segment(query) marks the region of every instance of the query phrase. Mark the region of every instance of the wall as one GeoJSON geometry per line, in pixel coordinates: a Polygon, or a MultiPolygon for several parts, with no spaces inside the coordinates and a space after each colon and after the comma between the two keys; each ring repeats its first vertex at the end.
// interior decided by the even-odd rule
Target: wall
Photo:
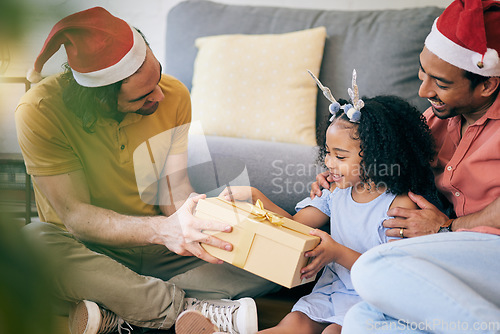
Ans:
{"type": "MultiPolygon", "coordinates": [[[[164,58],[165,20],[168,10],[183,0],[144,0],[140,2],[136,0],[42,0],[11,0],[26,7],[24,11],[25,15],[21,18],[25,28],[23,37],[10,42],[10,54],[11,61],[4,76],[24,76],[26,72],[32,65],[54,23],[63,17],[74,12],[95,6],[103,6],[115,15],[124,19],[134,26],[143,31],[158,59],[163,62],[164,58]]],[[[218,0],[219,2],[240,5],[248,5],[283,6],[303,8],[317,8],[347,10],[378,9],[418,7],[433,5],[443,7],[447,6],[452,0],[310,0],[306,1],[300,0],[218,0]]],[[[19,152],[15,135],[13,116],[13,111],[22,92],[22,86],[0,84],[0,152],[19,152]]],[[[42,74],[46,75],[61,72],[61,64],[65,61],[65,54],[60,50],[55,56],[50,59],[44,67],[42,74]]]]}

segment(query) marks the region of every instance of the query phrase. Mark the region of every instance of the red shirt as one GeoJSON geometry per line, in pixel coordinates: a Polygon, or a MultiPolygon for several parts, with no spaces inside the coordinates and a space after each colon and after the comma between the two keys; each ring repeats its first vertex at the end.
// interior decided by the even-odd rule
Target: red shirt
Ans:
{"type": "Polygon", "coordinates": [[[500,93],[495,102],[480,119],[468,127],[462,138],[460,134],[462,122],[462,116],[457,116],[443,120],[436,117],[430,107],[424,114],[437,144],[437,158],[433,164],[437,189],[445,195],[452,204],[458,217],[479,211],[495,200],[500,194],[500,93]]]}

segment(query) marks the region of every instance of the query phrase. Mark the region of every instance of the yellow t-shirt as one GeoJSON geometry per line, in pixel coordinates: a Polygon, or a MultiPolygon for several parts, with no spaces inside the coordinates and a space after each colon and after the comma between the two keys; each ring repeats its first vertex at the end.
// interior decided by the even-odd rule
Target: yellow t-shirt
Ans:
{"type": "MultiPolygon", "coordinates": [[[[186,152],[188,128],[191,120],[191,104],[188,90],[181,82],[171,76],[163,75],[159,84],[165,96],[154,114],[146,116],[133,113],[127,114],[120,123],[112,119],[99,118],[91,134],[83,129],[82,122],[63,104],[60,75],[46,78],[27,92],[18,105],[15,115],[18,139],[29,174],[39,176],[58,175],[82,169],[85,174],[91,197],[91,204],[127,215],[159,215],[159,208],[154,199],[156,190],[154,182],[166,173],[162,169],[168,155],[186,152]]],[[[58,224],[62,222],[34,181],[35,196],[38,210],[41,220],[58,224]]]]}

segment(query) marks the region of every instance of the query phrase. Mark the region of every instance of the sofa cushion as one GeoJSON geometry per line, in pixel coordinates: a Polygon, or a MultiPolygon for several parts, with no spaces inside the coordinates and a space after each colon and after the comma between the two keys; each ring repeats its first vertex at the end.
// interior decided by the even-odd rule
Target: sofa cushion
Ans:
{"type": "Polygon", "coordinates": [[[196,45],[199,49],[194,65],[193,85],[191,92],[193,120],[200,120],[203,126],[204,134],[294,143],[316,145],[316,105],[317,87],[306,71],[308,69],[317,74],[320,68],[327,31],[322,27],[284,34],[245,35],[240,34],[205,37],[196,39],[196,45]]]}
{"type": "MultiPolygon", "coordinates": [[[[361,94],[369,97],[381,94],[395,94],[407,99],[423,111],[429,102],[418,97],[419,80],[417,76],[419,65],[418,55],[424,44],[425,38],[430,31],[434,19],[441,14],[443,8],[431,7],[376,11],[346,11],[230,5],[216,3],[204,0],[189,0],[180,3],[169,12],[167,22],[166,58],[165,71],[175,76],[190,88],[193,75],[193,64],[197,53],[195,42],[197,37],[224,34],[256,34],[283,33],[321,26],[326,26],[328,37],[326,41],[323,60],[319,78],[323,83],[331,88],[336,97],[348,97],[347,90],[351,82],[351,75],[354,67],[358,73],[358,82],[361,94]]],[[[317,123],[323,123],[328,113],[328,102],[322,95],[318,95],[317,113],[317,123]]]]}

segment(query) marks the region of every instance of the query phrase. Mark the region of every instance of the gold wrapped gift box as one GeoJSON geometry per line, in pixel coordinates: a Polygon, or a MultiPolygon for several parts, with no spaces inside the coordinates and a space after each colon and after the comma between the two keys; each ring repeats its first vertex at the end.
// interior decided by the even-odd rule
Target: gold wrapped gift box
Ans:
{"type": "Polygon", "coordinates": [[[231,202],[218,198],[199,199],[194,216],[204,219],[223,221],[233,226],[233,231],[229,233],[219,232],[208,232],[221,239],[230,242],[233,246],[233,251],[229,252],[206,244],[202,244],[205,250],[215,257],[288,288],[313,281],[315,277],[302,280],[300,270],[307,265],[309,259],[305,257],[304,253],[316,247],[320,239],[309,234],[312,228],[264,209],[261,202],[257,201],[256,205],[244,202],[231,202]]]}

